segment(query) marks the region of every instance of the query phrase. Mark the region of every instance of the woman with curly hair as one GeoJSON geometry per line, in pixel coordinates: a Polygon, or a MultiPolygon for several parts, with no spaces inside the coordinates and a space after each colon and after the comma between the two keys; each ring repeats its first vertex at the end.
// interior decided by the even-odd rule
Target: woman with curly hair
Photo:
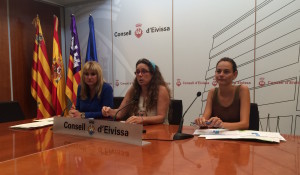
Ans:
{"type": "Polygon", "coordinates": [[[123,118],[128,113],[130,117],[126,121],[127,123],[148,124],[152,124],[167,123],[167,115],[169,107],[170,99],[170,91],[160,72],[159,67],[152,62],[144,58],[137,61],[136,65],[135,78],[133,84],[127,92],[121,104],[118,109],[111,109],[110,107],[105,106],[102,108],[102,112],[103,116],[115,116],[116,112],[117,114],[116,118],[119,120],[123,118]],[[117,113],[120,108],[121,109],[129,103],[132,103],[132,107],[125,108],[117,113]]]}

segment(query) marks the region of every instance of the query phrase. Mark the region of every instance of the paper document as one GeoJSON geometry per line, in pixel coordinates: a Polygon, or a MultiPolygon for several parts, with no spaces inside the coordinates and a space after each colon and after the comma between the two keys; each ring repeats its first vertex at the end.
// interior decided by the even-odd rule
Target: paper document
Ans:
{"type": "Polygon", "coordinates": [[[278,143],[281,141],[287,141],[279,134],[281,133],[271,132],[258,131],[248,130],[234,130],[236,131],[221,130],[217,131],[216,129],[197,129],[196,131],[195,129],[194,135],[199,135],[199,137],[204,137],[207,139],[252,139],[257,140],[270,142],[274,142],[278,143]]]}
{"type": "Polygon", "coordinates": [[[227,131],[227,129],[196,129],[193,134],[194,135],[211,135],[220,134],[224,132],[225,131],[227,131]]]}
{"type": "Polygon", "coordinates": [[[53,125],[53,117],[44,119],[37,120],[33,120],[36,122],[33,122],[22,124],[11,126],[10,127],[10,128],[19,129],[31,129],[43,127],[51,125],[53,125]]]}
{"type": "Polygon", "coordinates": [[[54,118],[55,117],[49,117],[51,118],[40,119],[36,119],[32,121],[39,122],[52,122],[53,124],[54,118]]]}

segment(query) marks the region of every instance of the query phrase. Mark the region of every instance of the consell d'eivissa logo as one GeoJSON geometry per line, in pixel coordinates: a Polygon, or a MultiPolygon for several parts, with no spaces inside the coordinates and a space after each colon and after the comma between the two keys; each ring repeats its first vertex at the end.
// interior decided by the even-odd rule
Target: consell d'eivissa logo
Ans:
{"type": "MultiPolygon", "coordinates": [[[[121,129],[116,127],[112,127],[107,125],[101,125],[97,128],[95,128],[93,124],[90,123],[90,124],[87,131],[88,131],[90,135],[93,135],[96,130],[99,134],[100,133],[111,135],[115,135],[128,137],[129,135],[129,131],[127,130],[121,129]]],[[[85,123],[77,124],[66,122],[64,122],[64,127],[65,129],[74,130],[79,130],[86,131],[86,125],[85,123]]]]}
{"type": "MultiPolygon", "coordinates": [[[[114,37],[118,38],[123,37],[127,37],[132,35],[133,32],[136,37],[137,38],[141,38],[143,36],[144,32],[143,28],[141,23],[138,23],[134,26],[136,27],[132,33],[132,29],[122,31],[118,31],[114,32],[114,37]]],[[[149,26],[151,27],[146,27],[145,30],[147,34],[163,32],[168,32],[172,29],[171,28],[170,26],[149,26]]]]}
{"type": "Polygon", "coordinates": [[[181,80],[179,77],[176,82],[176,85],[179,87],[183,85],[206,85],[210,83],[207,81],[201,81],[197,80],[195,81],[191,81],[181,80]]]}

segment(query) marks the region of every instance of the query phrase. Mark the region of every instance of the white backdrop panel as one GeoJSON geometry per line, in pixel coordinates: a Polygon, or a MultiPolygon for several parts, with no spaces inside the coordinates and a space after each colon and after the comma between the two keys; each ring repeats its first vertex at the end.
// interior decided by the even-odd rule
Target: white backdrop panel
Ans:
{"type": "Polygon", "coordinates": [[[112,29],[113,33],[113,46],[114,56],[113,54],[115,79],[114,88],[114,94],[117,96],[124,96],[131,84],[134,78],[135,65],[138,59],[143,58],[149,59],[159,66],[163,76],[167,82],[171,83],[172,77],[172,9],[172,1],[150,0],[129,0],[125,1],[113,1],[114,6],[118,6],[120,10],[116,13],[116,17],[113,21],[112,29]]]}
{"type": "MultiPolygon", "coordinates": [[[[174,0],[174,76],[175,86],[174,90],[175,94],[175,98],[183,100],[183,109],[185,111],[196,96],[197,91],[203,92],[209,90],[212,86],[212,79],[206,81],[206,72],[211,68],[215,67],[215,63],[223,56],[216,56],[214,62],[210,66],[209,58],[214,46],[226,41],[229,42],[237,42],[238,38],[243,38],[249,34],[249,31],[247,31],[237,37],[232,38],[233,35],[240,31],[246,26],[252,25],[254,21],[248,20],[242,21],[243,25],[236,25],[234,29],[227,31],[228,35],[224,33],[219,36],[220,40],[214,44],[213,36],[251,9],[254,8],[254,1],[250,0],[246,1],[234,0],[227,0],[225,4],[223,0],[191,0],[187,1],[181,0],[174,0]]],[[[202,107],[204,110],[205,103],[202,104],[201,99],[205,101],[207,94],[205,94],[197,100],[185,117],[185,125],[187,125],[202,113],[202,107]]],[[[232,49],[225,54],[229,57],[234,57],[232,49]]],[[[223,45],[223,47],[227,47],[232,44],[223,45]]],[[[214,76],[214,68],[212,71],[214,76]]],[[[253,41],[250,45],[253,46],[253,41]]]]}

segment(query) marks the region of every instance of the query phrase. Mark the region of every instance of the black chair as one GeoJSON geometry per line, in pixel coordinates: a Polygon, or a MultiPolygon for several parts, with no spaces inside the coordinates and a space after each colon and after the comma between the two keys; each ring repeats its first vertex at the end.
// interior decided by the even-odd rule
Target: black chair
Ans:
{"type": "Polygon", "coordinates": [[[18,102],[16,101],[10,101],[6,102],[0,102],[0,123],[16,121],[20,120],[24,120],[25,118],[25,117],[18,102]]]}
{"type": "Polygon", "coordinates": [[[183,111],[183,109],[182,100],[179,100],[171,99],[170,104],[169,110],[168,117],[169,124],[175,125],[179,125],[180,123],[183,111]]]}
{"type": "Polygon", "coordinates": [[[113,97],[114,107],[114,109],[117,109],[120,105],[122,102],[124,97],[113,97]]]}
{"type": "MultiPolygon", "coordinates": [[[[124,98],[125,97],[113,97],[114,107],[114,109],[120,108],[119,107],[121,104],[124,98]]],[[[129,114],[127,114],[121,119],[124,120],[125,120],[129,118],[130,117],[129,114]]],[[[128,106],[129,109],[131,106],[128,106]]]]}
{"type": "Polygon", "coordinates": [[[255,103],[251,103],[250,106],[250,111],[249,126],[249,130],[254,130],[258,131],[259,129],[259,116],[258,105],[255,103]]]}

